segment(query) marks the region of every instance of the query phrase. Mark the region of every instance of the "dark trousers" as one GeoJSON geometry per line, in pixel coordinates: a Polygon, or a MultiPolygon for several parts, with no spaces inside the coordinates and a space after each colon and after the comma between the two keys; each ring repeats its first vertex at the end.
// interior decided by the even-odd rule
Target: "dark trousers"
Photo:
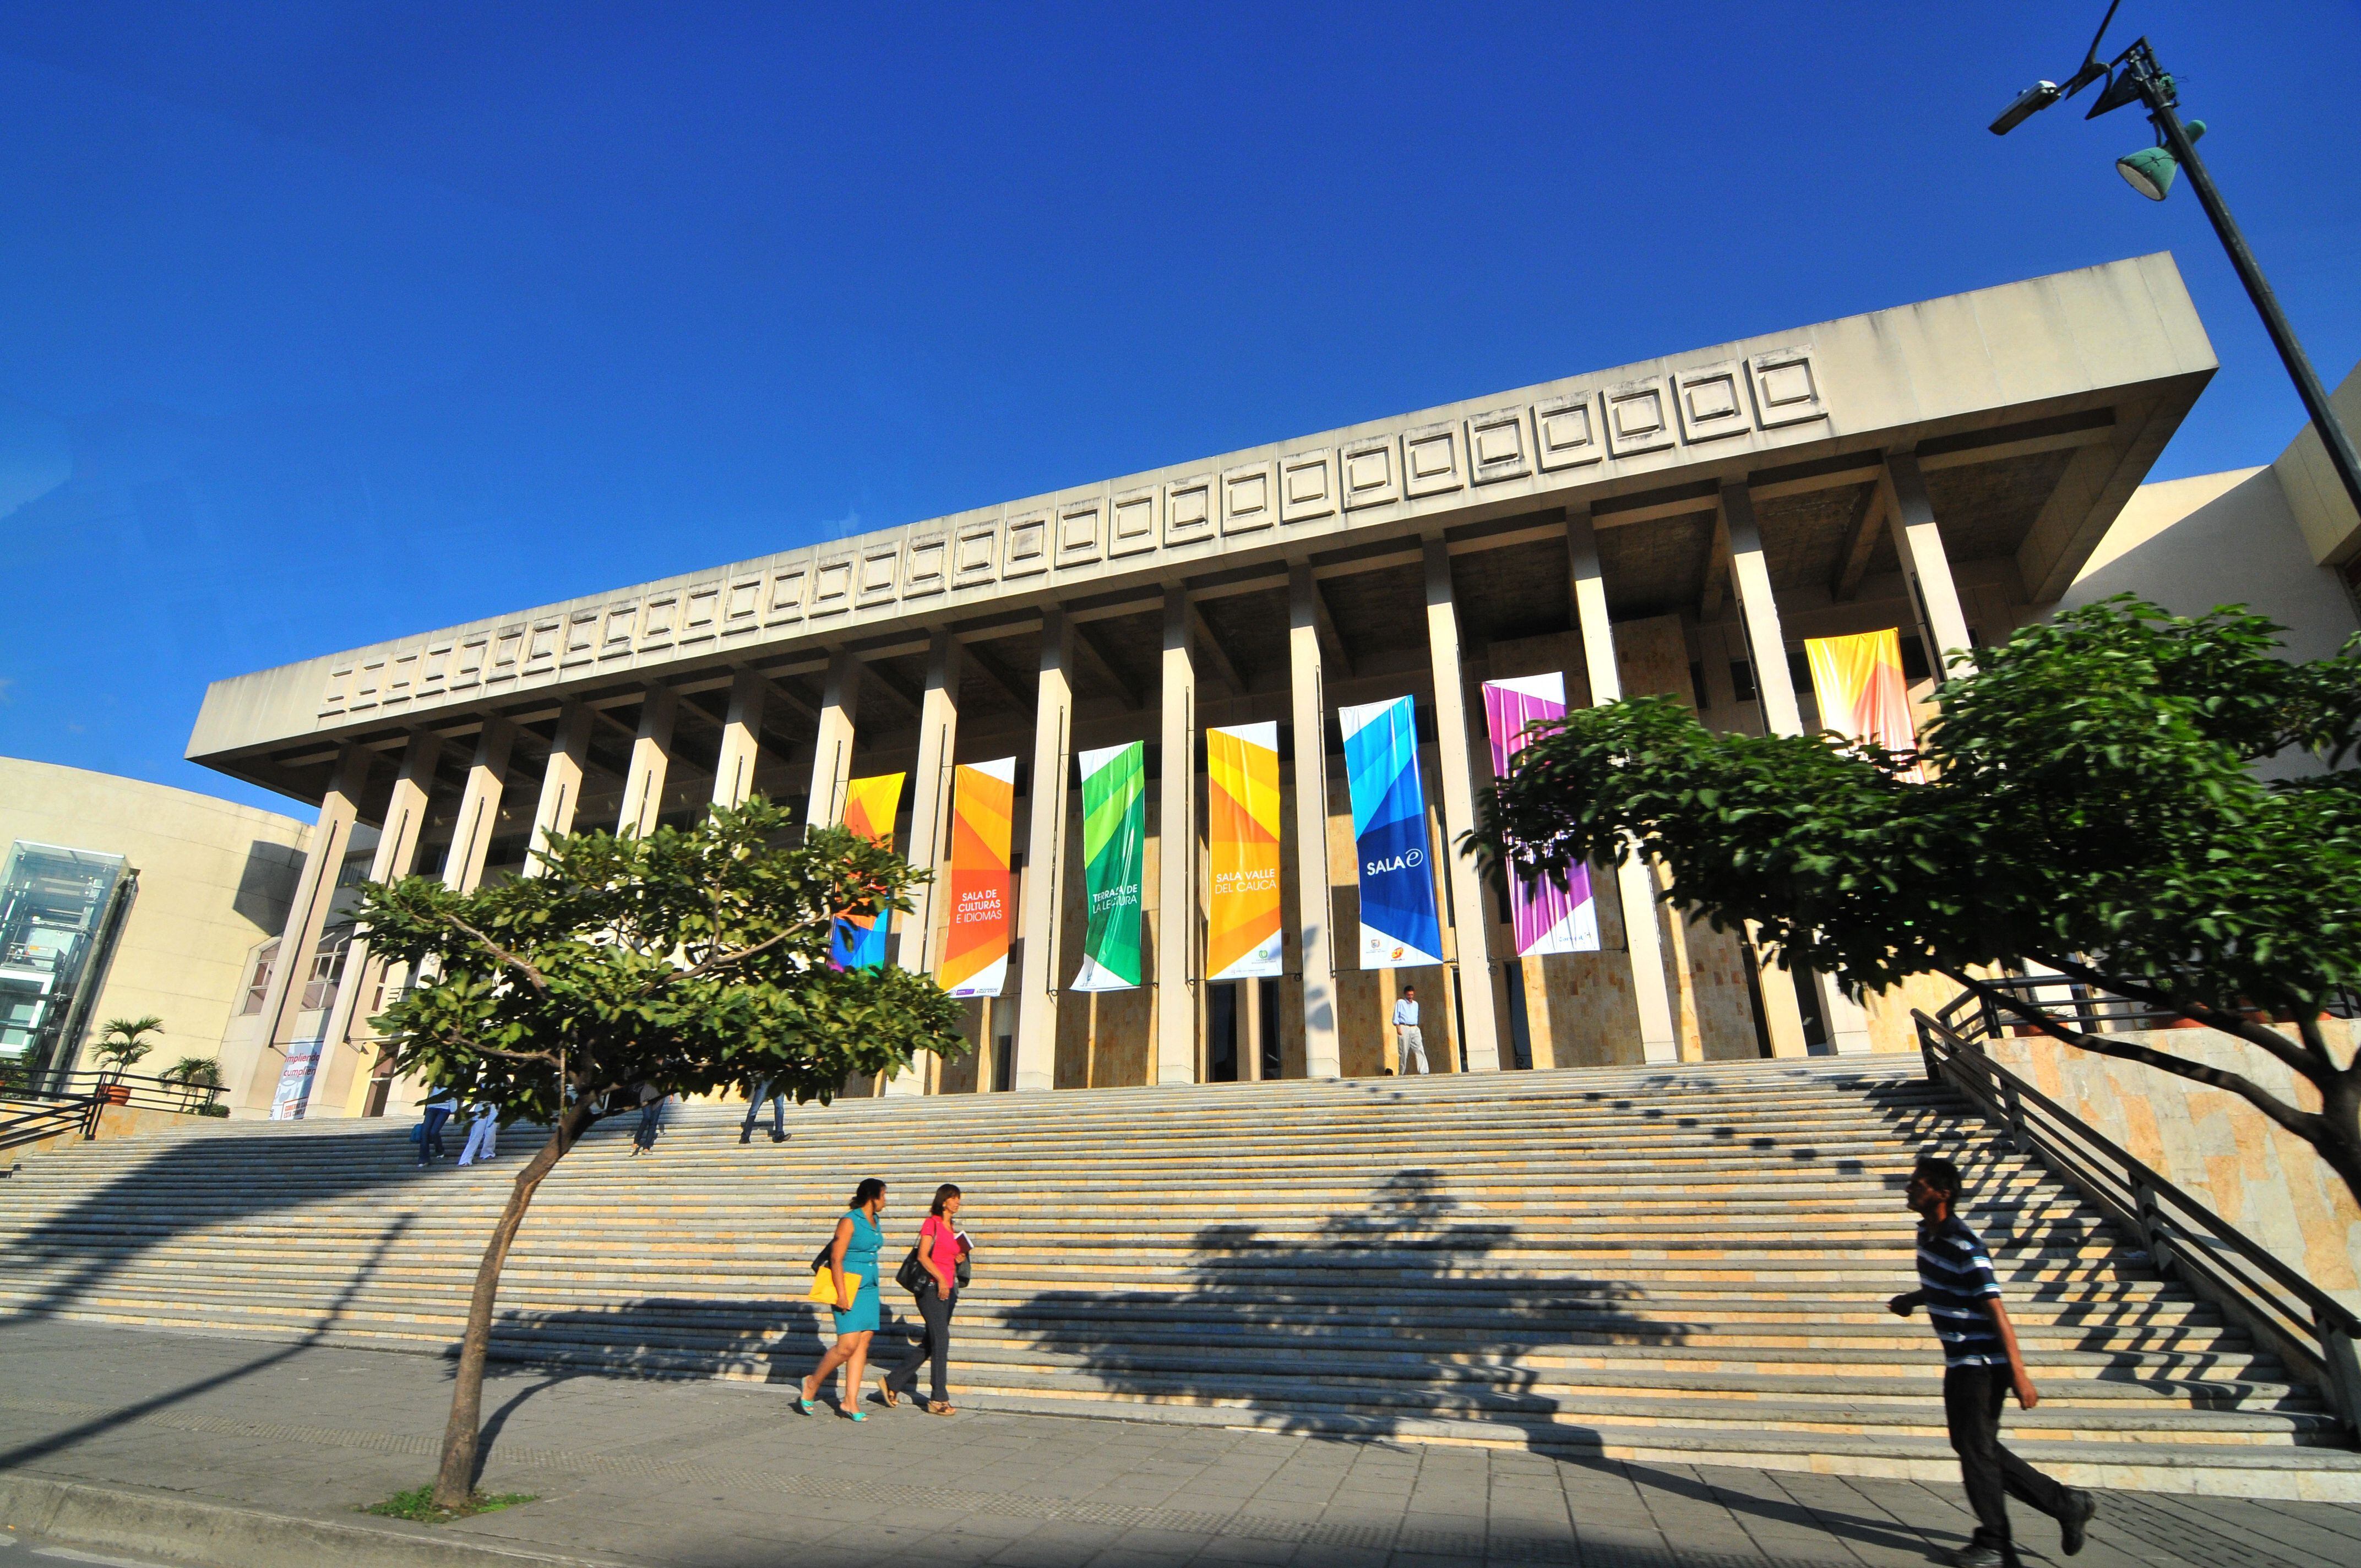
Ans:
{"type": "Polygon", "coordinates": [[[430,1107],[424,1111],[419,1146],[419,1159],[422,1164],[431,1157],[441,1157],[446,1153],[442,1137],[443,1129],[452,1113],[448,1108],[430,1107]]]}
{"type": "Polygon", "coordinates": [[[652,1148],[656,1140],[665,1102],[663,1098],[648,1102],[642,1110],[633,1135],[634,1144],[642,1149],[652,1148]]]}
{"type": "Polygon", "coordinates": [[[949,1403],[947,1367],[950,1321],[956,1303],[956,1290],[948,1299],[931,1288],[914,1298],[925,1324],[925,1335],[912,1350],[904,1364],[888,1376],[887,1382],[915,1398],[917,1370],[922,1361],[931,1358],[931,1402],[949,1403]]]}
{"type": "Polygon", "coordinates": [[[1949,1368],[1944,1380],[1944,1402],[1950,1442],[1960,1459],[1967,1498],[1979,1522],[1973,1541],[2000,1550],[2010,1562],[2015,1560],[2005,1499],[2012,1496],[2052,1517],[2062,1519],[2068,1511],[2067,1487],[2039,1473],[1999,1443],[1999,1429],[2004,1402],[2013,1388],[2008,1367],[1967,1365],[1949,1368]]]}

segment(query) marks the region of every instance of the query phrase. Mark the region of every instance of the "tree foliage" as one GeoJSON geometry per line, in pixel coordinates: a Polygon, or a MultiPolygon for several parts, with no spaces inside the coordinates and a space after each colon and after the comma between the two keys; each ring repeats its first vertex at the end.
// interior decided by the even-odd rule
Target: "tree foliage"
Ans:
{"type": "Polygon", "coordinates": [[[1569,865],[1640,854],[1669,873],[1669,898],[1728,930],[1750,923],[1785,962],[1833,973],[1856,992],[1931,970],[1948,975],[2068,1044],[2160,1068],[2240,1094],[2312,1144],[2361,1197],[2361,1075],[2332,1052],[2316,1020],[2361,977],[2361,637],[2331,659],[2300,663],[2279,658],[2279,626],[2234,606],[2183,619],[2125,595],[2025,629],[2002,647],[1952,655],[1940,713],[1908,756],[1821,735],[1762,738],[1708,731],[1672,698],[1641,697],[1572,713],[1538,734],[1486,803],[1475,852],[1562,875],[1569,865]],[[2291,1105],[2245,1077],[2125,1039],[2075,1030],[1980,981],[1971,970],[2035,963],[2229,1034],[2286,1064],[2322,1092],[2321,1111],[2291,1105]],[[2297,780],[2266,780],[2255,765],[2295,754],[2317,758],[2329,771],[2297,780]],[[2294,1019],[2294,1040],[2252,1014],[2294,1019]],[[1922,762],[1927,783],[1903,776],[1922,762]]]}
{"type": "Polygon", "coordinates": [[[483,1365],[500,1269],[537,1185],[581,1135],[603,1098],[647,1082],[664,1093],[703,1093],[761,1078],[800,1101],[829,1100],[851,1075],[897,1072],[921,1050],[949,1056],[962,1050],[958,1004],[928,978],[895,967],[841,970],[827,961],[836,921],[910,908],[907,892],[927,875],[873,842],[842,828],[810,829],[791,845],[787,813],[758,796],[684,830],[663,827],[643,838],[588,832],[551,839],[537,853],[539,873],[458,893],[426,876],[364,885],[359,918],[375,953],[425,978],[374,1021],[395,1071],[553,1128],[549,1141],[524,1167],[478,1269],[435,1497],[441,1507],[464,1505],[473,1484],[483,1365]]]}

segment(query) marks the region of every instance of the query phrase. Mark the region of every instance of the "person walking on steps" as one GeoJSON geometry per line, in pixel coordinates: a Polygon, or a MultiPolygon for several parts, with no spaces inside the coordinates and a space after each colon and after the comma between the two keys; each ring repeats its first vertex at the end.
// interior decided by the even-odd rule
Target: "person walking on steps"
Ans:
{"type": "Polygon", "coordinates": [[[500,1110],[495,1103],[484,1102],[475,1106],[470,1121],[468,1135],[456,1164],[462,1168],[495,1157],[500,1110]]]}
{"type": "Polygon", "coordinates": [[[1415,986],[1406,986],[1394,1006],[1391,1022],[1397,1035],[1398,1070],[1404,1075],[1411,1070],[1410,1063],[1415,1058],[1418,1072],[1422,1075],[1429,1072],[1420,1024],[1420,1009],[1415,986]]]}
{"type": "Polygon", "coordinates": [[[1957,1214],[1961,1181],[1953,1161],[1930,1156],[1918,1161],[1905,1190],[1905,1202],[1919,1217],[1916,1253],[1919,1289],[1892,1298],[1889,1310],[1905,1318],[1924,1304],[1945,1353],[1943,1398],[1950,1442],[1960,1460],[1967,1498],[1979,1523],[1968,1544],[1952,1556],[1957,1568],[2015,1568],[2020,1561],[2013,1542],[2006,1504],[2010,1495],[2054,1518],[2060,1525],[2062,1552],[2078,1554],[2097,1503],[2089,1492],[2064,1486],[2038,1472],[1999,1443],[1999,1423],[2005,1397],[2013,1390],[2022,1409],[2030,1409],[2038,1402],[1983,1242],[1957,1214]]]}
{"type": "Polygon", "coordinates": [[[636,1087],[641,1113],[632,1135],[632,1157],[651,1150],[657,1137],[665,1097],[652,1082],[642,1081],[636,1087]]]}
{"type": "Polygon", "coordinates": [[[770,1106],[773,1118],[771,1139],[774,1143],[785,1143],[786,1139],[784,1124],[785,1091],[774,1092],[774,1080],[764,1079],[751,1092],[749,1108],[741,1124],[739,1143],[743,1146],[749,1143],[766,1100],[770,1106]]]}
{"type": "Polygon", "coordinates": [[[439,1088],[432,1092],[422,1107],[423,1118],[419,1137],[419,1153],[417,1164],[422,1168],[445,1157],[446,1152],[442,1136],[444,1127],[457,1108],[458,1099],[455,1090],[439,1088]]]}
{"type": "Polygon", "coordinates": [[[915,1400],[917,1377],[921,1361],[931,1361],[930,1396],[925,1409],[928,1414],[949,1417],[956,1412],[949,1398],[947,1365],[950,1324],[960,1284],[958,1269],[967,1242],[955,1226],[963,1194],[958,1186],[945,1183],[937,1190],[928,1216],[921,1224],[916,1251],[925,1277],[914,1298],[925,1325],[925,1333],[900,1367],[885,1375],[881,1383],[882,1397],[888,1408],[898,1405],[900,1393],[908,1392],[915,1400]]]}
{"type": "Polygon", "coordinates": [[[839,1410],[851,1420],[866,1419],[859,1407],[868,1346],[882,1320],[882,1299],[878,1286],[878,1255],[884,1237],[879,1223],[886,1190],[884,1181],[872,1177],[860,1182],[847,1212],[838,1223],[827,1254],[827,1267],[832,1272],[836,1297],[834,1318],[835,1341],[812,1374],[799,1384],[798,1407],[803,1414],[812,1414],[820,1387],[840,1366],[845,1368],[839,1410]]]}

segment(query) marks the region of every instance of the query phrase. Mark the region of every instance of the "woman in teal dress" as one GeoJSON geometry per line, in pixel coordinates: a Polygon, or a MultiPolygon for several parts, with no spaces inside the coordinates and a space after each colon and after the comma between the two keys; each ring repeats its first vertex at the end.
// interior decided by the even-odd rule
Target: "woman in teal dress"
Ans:
{"type": "Polygon", "coordinates": [[[834,1317],[835,1341],[813,1374],[799,1385],[799,1409],[811,1414],[821,1386],[839,1366],[846,1368],[839,1410],[849,1420],[864,1420],[859,1403],[869,1343],[882,1321],[882,1301],[879,1288],[879,1250],[884,1239],[879,1222],[884,1201],[885,1182],[873,1178],[862,1180],[847,1213],[838,1222],[829,1257],[837,1297],[834,1317]]]}

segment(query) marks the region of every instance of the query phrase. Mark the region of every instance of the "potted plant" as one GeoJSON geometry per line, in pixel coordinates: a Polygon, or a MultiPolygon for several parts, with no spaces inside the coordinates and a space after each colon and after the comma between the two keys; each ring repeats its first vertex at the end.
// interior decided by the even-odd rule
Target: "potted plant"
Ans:
{"type": "Polygon", "coordinates": [[[121,1081],[130,1067],[150,1053],[154,1044],[144,1036],[161,1031],[164,1021],[158,1015],[145,1015],[135,1020],[113,1019],[107,1022],[93,1052],[112,1070],[113,1078],[101,1077],[97,1096],[104,1104],[127,1104],[129,1098],[129,1087],[121,1081]]]}
{"type": "Polygon", "coordinates": [[[214,1096],[224,1083],[218,1059],[208,1058],[184,1057],[158,1075],[159,1081],[174,1084],[182,1091],[182,1111],[191,1113],[203,1114],[211,1112],[214,1096]]]}

